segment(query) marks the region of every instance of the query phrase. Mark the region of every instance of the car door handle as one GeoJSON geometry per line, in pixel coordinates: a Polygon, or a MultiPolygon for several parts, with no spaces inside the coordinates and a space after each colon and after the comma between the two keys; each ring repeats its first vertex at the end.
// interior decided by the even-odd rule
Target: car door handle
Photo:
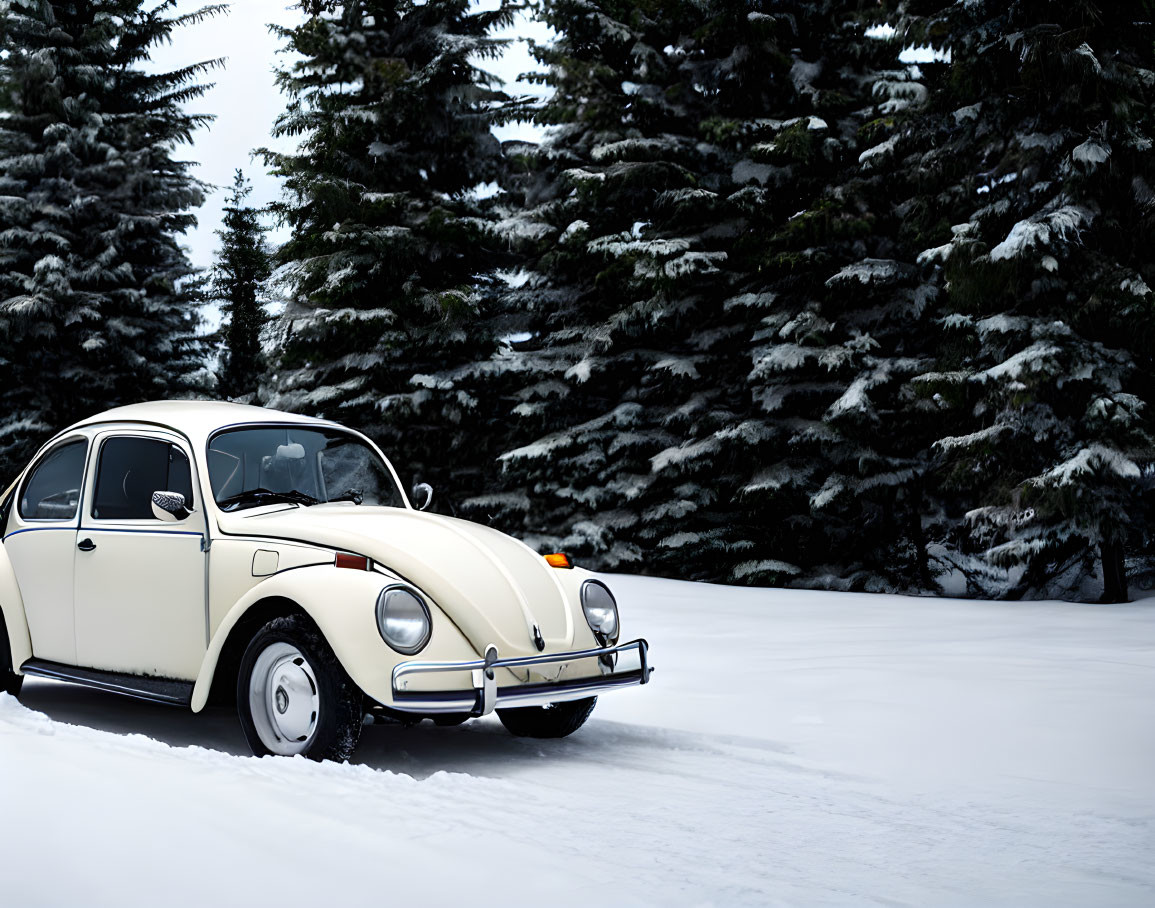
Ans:
{"type": "Polygon", "coordinates": [[[93,551],[96,547],[96,545],[90,538],[86,538],[78,543],[78,549],[85,552],[93,551]]]}

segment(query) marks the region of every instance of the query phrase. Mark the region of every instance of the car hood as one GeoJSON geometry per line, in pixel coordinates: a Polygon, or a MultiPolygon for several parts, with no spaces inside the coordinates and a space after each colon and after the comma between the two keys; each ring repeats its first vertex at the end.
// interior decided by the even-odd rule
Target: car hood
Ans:
{"type": "Polygon", "coordinates": [[[496,645],[501,656],[532,655],[538,651],[533,639],[536,625],[549,649],[570,647],[574,637],[574,614],[563,586],[543,558],[521,542],[494,529],[463,520],[406,509],[336,503],[255,512],[247,511],[220,515],[219,524],[225,533],[264,536],[303,542],[367,556],[421,589],[456,624],[481,655],[489,644],[496,645]]]}

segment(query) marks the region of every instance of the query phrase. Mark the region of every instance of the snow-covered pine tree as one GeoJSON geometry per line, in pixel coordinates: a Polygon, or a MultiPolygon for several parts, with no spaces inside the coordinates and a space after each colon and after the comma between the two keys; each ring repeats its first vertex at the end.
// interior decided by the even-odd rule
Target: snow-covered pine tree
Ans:
{"type": "Polygon", "coordinates": [[[775,303],[756,339],[751,377],[755,399],[775,439],[766,450],[767,465],[743,489],[747,500],[779,516],[776,543],[783,559],[799,568],[794,583],[875,590],[932,587],[929,529],[943,522],[935,502],[925,491],[931,466],[930,445],[939,435],[943,417],[912,391],[909,380],[933,363],[934,304],[940,293],[937,282],[917,269],[918,235],[940,216],[913,203],[923,176],[921,160],[898,142],[910,124],[922,121],[933,81],[942,77],[942,66],[900,64],[901,42],[877,35],[886,11],[859,12],[851,4],[826,34],[826,59],[846,61],[839,71],[857,103],[834,121],[841,144],[840,167],[827,173],[795,216],[766,220],[760,233],[768,252],[760,277],[775,303]]]}
{"type": "Polygon", "coordinates": [[[263,284],[271,275],[270,255],[265,243],[266,227],[262,224],[260,212],[246,203],[252,187],[238,167],[223,211],[222,228],[217,232],[221,245],[212,277],[210,296],[221,305],[225,320],[219,333],[220,363],[218,374],[218,395],[226,398],[251,400],[256,393],[265,366],[261,343],[261,332],[268,319],[263,298],[263,284]]]}
{"type": "Polygon", "coordinates": [[[828,3],[813,7],[792,68],[802,103],[809,102],[823,127],[815,142],[801,143],[788,131],[755,148],[769,165],[788,168],[790,193],[767,193],[749,232],[755,263],[743,302],[756,312],[757,324],[749,349],[747,387],[754,400],[758,467],[741,485],[741,522],[748,527],[748,558],[733,566],[733,579],[752,582],[882,589],[927,582],[918,500],[919,447],[902,394],[903,380],[921,364],[920,327],[935,289],[921,282],[914,267],[895,260],[905,214],[897,205],[894,169],[877,166],[888,158],[888,137],[901,117],[915,115],[927,93],[917,68],[899,66],[896,52],[865,36],[875,21],[856,4],[828,3]]]}
{"type": "Polygon", "coordinates": [[[279,30],[287,49],[299,58],[277,75],[290,103],[275,127],[275,135],[300,137],[299,151],[287,154],[265,151],[265,158],[285,180],[286,193],[272,211],[292,228],[292,237],[277,253],[289,296],[280,328],[280,346],[267,399],[274,406],[337,418],[374,436],[395,461],[403,477],[427,479],[444,493],[470,484],[473,465],[490,459],[478,455],[487,433],[474,398],[447,387],[435,374],[487,356],[494,344],[486,325],[495,267],[504,260],[473,190],[498,178],[504,159],[490,128],[512,115],[515,105],[475,63],[495,56],[504,44],[491,33],[511,21],[513,8],[505,4],[492,11],[471,11],[469,0],[304,0],[306,19],[299,27],[279,30]]]}
{"type": "MultiPolygon", "coordinates": [[[[471,503],[542,546],[560,546],[595,564],[614,568],[634,563],[661,538],[677,538],[645,523],[685,519],[695,508],[689,489],[661,513],[643,503],[653,478],[650,459],[680,438],[664,419],[700,381],[707,349],[687,350],[686,335],[711,329],[708,302],[725,298],[724,239],[700,237],[705,225],[725,223],[704,160],[712,151],[694,148],[698,120],[705,119],[678,65],[689,55],[684,44],[707,17],[689,4],[545,2],[539,13],[559,35],[557,43],[535,49],[554,93],[537,118],[555,129],[545,145],[523,156],[528,173],[515,177],[505,234],[529,252],[529,276],[509,297],[529,318],[515,351],[498,357],[485,394],[503,393],[510,400],[513,432],[504,460],[506,489],[471,503]],[[528,521],[520,528],[509,523],[520,509],[528,521]]],[[[725,422],[733,411],[706,405],[716,390],[701,397],[696,418],[725,422]]]]}
{"type": "Polygon", "coordinates": [[[1124,546],[1145,531],[1141,470],[1155,458],[1152,406],[1155,389],[1155,260],[1150,253],[1155,243],[1155,76],[1151,73],[1153,4],[1031,0],[976,0],[963,4],[922,4],[899,25],[907,43],[930,43],[951,52],[950,74],[933,93],[927,113],[900,141],[921,152],[919,205],[939,221],[918,259],[924,268],[945,278],[945,305],[936,342],[938,365],[915,380],[927,402],[949,416],[952,426],[935,443],[943,489],[966,514],[973,552],[1010,571],[1010,595],[1047,591],[1083,595],[1099,560],[1104,600],[1126,599],[1124,546]]]}
{"type": "Polygon", "coordinates": [[[155,72],[146,65],[151,49],[177,29],[223,10],[217,5],[178,15],[173,0],[154,5],[135,0],[6,0],[0,7],[0,353],[4,378],[0,399],[5,415],[0,431],[0,472],[9,475],[23,464],[30,448],[52,430],[110,405],[188,393],[201,378],[201,349],[195,338],[196,310],[181,284],[193,271],[177,238],[196,222],[191,212],[203,201],[203,186],[190,175],[190,163],[173,158],[174,150],[211,117],[186,112],[185,105],[210,87],[199,80],[216,62],[201,62],[170,72],[155,72]]]}
{"type": "Polygon", "coordinates": [[[856,83],[816,53],[837,4],[545,2],[541,13],[560,38],[536,51],[555,93],[538,117],[555,129],[542,147],[513,149],[522,166],[510,184],[510,212],[502,227],[528,252],[529,266],[507,297],[530,316],[521,340],[492,362],[489,388],[509,397],[516,445],[504,455],[506,488],[473,500],[476,511],[545,545],[560,545],[602,567],[655,569],[684,576],[727,578],[736,564],[750,562],[762,532],[735,519],[738,488],[755,470],[754,451],[768,439],[752,416],[747,385],[749,339],[774,298],[751,291],[762,254],[750,228],[770,207],[790,215],[812,187],[799,188],[798,168],[826,169],[839,148],[821,111],[850,111],[856,83]]]}
{"type": "MultiPolygon", "coordinates": [[[[699,138],[699,122],[707,118],[683,67],[695,49],[693,32],[706,24],[714,5],[596,2],[544,2],[539,13],[558,35],[556,43],[534,49],[554,94],[538,114],[539,122],[555,127],[543,147],[511,149],[523,172],[513,175],[503,233],[527,254],[527,269],[504,303],[526,315],[518,341],[488,365],[481,395],[508,399],[512,431],[503,461],[505,488],[473,499],[472,510],[544,547],[562,546],[589,563],[611,568],[634,565],[663,538],[676,545],[697,531],[688,526],[701,501],[716,493],[686,481],[677,500],[646,505],[654,474],[651,459],[683,438],[669,419],[681,404],[696,399],[682,414],[685,424],[737,424],[733,406],[719,395],[724,379],[705,365],[726,333],[718,330],[729,283],[725,247],[741,229],[720,198],[714,173],[729,168],[720,149],[699,138]]],[[[689,549],[705,556],[706,545],[689,549]]]]}

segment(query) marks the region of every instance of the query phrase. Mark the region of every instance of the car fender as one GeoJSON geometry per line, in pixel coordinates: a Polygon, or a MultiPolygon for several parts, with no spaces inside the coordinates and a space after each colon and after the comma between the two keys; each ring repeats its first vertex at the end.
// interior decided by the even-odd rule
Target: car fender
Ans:
{"type": "Polygon", "coordinates": [[[18,672],[22,664],[33,655],[22,596],[7,551],[0,544],[0,608],[7,634],[13,669],[18,672]]]}
{"type": "MultiPolygon", "coordinates": [[[[214,632],[193,690],[191,709],[200,712],[207,702],[220,657],[230,634],[248,611],[260,602],[271,599],[288,600],[305,612],[320,629],[326,641],[351,679],[367,694],[389,688],[392,667],[403,658],[392,651],[381,638],[376,625],[375,606],[379,592],[393,580],[377,572],[345,569],[326,564],[285,570],[254,586],[231,607],[214,632]]],[[[435,629],[438,620],[445,621],[434,609],[435,629]]]]}

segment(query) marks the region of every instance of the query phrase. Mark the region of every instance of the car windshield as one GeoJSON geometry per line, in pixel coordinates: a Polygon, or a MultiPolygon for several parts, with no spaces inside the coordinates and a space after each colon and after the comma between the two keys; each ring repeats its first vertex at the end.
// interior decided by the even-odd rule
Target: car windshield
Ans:
{"type": "Polygon", "coordinates": [[[359,504],[404,507],[404,499],[389,468],[370,446],[352,434],[336,429],[290,426],[278,427],[264,426],[229,430],[216,434],[209,443],[207,463],[214,499],[224,510],[234,510],[277,502],[290,502],[306,505],[323,502],[350,501],[359,504]]]}

